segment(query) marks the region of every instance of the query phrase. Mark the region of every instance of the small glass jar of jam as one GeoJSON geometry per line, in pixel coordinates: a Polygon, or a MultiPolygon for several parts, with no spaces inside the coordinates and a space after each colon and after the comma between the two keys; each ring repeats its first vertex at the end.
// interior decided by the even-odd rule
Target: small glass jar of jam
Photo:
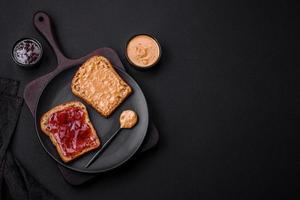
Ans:
{"type": "Polygon", "coordinates": [[[31,38],[25,38],[18,40],[14,45],[12,51],[12,58],[17,65],[24,67],[30,67],[36,65],[40,60],[42,56],[43,52],[42,46],[40,43],[40,42],[35,39],[31,38]]]}

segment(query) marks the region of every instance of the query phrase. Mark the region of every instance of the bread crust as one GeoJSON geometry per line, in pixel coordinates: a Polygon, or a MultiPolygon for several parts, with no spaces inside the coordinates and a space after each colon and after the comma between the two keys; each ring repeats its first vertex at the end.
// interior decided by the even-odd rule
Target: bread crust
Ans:
{"type": "Polygon", "coordinates": [[[119,75],[115,70],[108,59],[102,56],[94,56],[89,58],[86,62],[82,64],[75,74],[72,80],[71,89],[73,94],[84,100],[88,104],[98,111],[101,115],[105,117],[109,117],[118,106],[132,93],[132,89],[119,75]]]}
{"type": "Polygon", "coordinates": [[[42,132],[46,134],[50,139],[53,144],[56,148],[59,155],[64,162],[69,162],[90,151],[99,147],[101,143],[99,138],[89,118],[87,110],[85,106],[85,105],[78,101],[70,101],[56,106],[47,112],[43,114],[43,115],[40,120],[40,125],[42,132]],[[62,151],[53,134],[51,134],[50,130],[47,129],[47,125],[49,120],[49,118],[52,114],[56,112],[64,109],[70,107],[77,107],[81,108],[84,112],[86,117],[85,116],[85,121],[89,126],[91,129],[92,136],[95,140],[95,145],[92,145],[75,154],[76,155],[65,156],[62,151]]]}

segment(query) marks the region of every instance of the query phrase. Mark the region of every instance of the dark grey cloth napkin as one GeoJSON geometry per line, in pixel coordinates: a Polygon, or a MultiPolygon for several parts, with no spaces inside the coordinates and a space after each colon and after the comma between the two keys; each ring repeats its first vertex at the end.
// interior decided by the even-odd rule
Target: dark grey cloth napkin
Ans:
{"type": "Polygon", "coordinates": [[[23,99],[17,96],[18,86],[19,88],[19,82],[14,80],[3,78],[0,77],[0,200],[7,200],[5,199],[14,200],[54,200],[59,198],[56,197],[41,185],[29,174],[26,171],[14,156],[12,152],[10,151],[9,146],[14,133],[21,109],[23,101],[23,99]]]}

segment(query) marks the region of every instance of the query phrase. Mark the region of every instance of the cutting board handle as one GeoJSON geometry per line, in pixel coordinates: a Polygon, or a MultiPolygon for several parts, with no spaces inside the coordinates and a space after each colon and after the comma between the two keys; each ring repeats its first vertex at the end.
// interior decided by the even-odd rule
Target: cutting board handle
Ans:
{"type": "Polygon", "coordinates": [[[57,59],[58,65],[59,66],[63,63],[70,60],[70,59],[65,56],[62,52],[58,45],[53,33],[52,24],[51,19],[47,13],[41,11],[34,13],[33,22],[35,27],[46,39],[49,43],[53,50],[55,54],[57,59]]]}

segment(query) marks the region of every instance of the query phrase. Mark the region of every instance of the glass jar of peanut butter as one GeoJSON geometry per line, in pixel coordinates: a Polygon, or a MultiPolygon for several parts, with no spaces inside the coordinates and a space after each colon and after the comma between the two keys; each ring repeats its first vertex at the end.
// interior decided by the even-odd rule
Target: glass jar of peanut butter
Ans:
{"type": "Polygon", "coordinates": [[[161,48],[159,43],[157,39],[152,36],[148,34],[139,34],[130,38],[126,45],[126,52],[125,52],[127,60],[133,65],[141,69],[147,69],[152,67],[156,64],[157,64],[161,56],[161,48]]]}

